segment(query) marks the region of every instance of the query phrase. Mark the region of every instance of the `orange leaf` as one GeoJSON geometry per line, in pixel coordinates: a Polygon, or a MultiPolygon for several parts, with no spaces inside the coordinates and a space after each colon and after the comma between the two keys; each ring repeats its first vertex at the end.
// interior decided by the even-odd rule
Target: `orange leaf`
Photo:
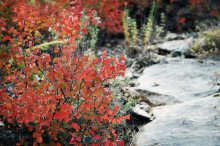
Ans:
{"type": "Polygon", "coordinates": [[[76,129],[77,131],[81,128],[80,127],[77,123],[73,122],[71,125],[73,129],[76,129]]]}
{"type": "Polygon", "coordinates": [[[38,143],[42,143],[43,141],[42,137],[40,136],[36,138],[36,140],[38,143]]]}
{"type": "Polygon", "coordinates": [[[115,115],[116,114],[119,112],[120,106],[119,105],[115,105],[113,110],[115,115]]]}

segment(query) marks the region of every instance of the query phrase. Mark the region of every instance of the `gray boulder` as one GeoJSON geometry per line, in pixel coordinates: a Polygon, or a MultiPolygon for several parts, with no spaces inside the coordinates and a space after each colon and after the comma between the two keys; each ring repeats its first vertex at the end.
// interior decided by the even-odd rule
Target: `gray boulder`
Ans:
{"type": "Polygon", "coordinates": [[[173,54],[174,57],[179,56],[189,56],[189,55],[193,56],[192,52],[191,51],[193,44],[193,38],[187,38],[189,39],[182,40],[178,40],[168,41],[157,45],[157,50],[158,48],[160,55],[162,51],[163,52],[166,52],[165,55],[168,54],[173,54]]]}
{"type": "Polygon", "coordinates": [[[200,63],[195,60],[191,59],[183,59],[185,60],[179,59],[169,59],[167,64],[158,64],[145,68],[141,77],[136,80],[139,82],[139,86],[132,88],[135,90],[146,96],[152,103],[157,105],[172,104],[186,101],[201,98],[212,94],[218,91],[218,86],[213,86],[212,81],[213,75],[214,77],[215,72],[219,72],[220,61],[215,61],[207,60],[203,62],[205,63],[200,63]]]}
{"type": "Polygon", "coordinates": [[[155,145],[162,146],[218,146],[220,143],[220,98],[211,96],[206,98],[198,99],[179,104],[166,106],[157,107],[153,108],[153,114],[155,115],[156,119],[144,126],[142,128],[136,135],[134,140],[135,146],[157,146],[155,145]]]}
{"type": "Polygon", "coordinates": [[[134,107],[133,106],[130,110],[131,118],[131,120],[134,122],[132,123],[141,124],[147,123],[153,120],[154,118],[153,114],[152,113],[151,108],[147,103],[141,102],[142,103],[138,104],[134,107]]]}

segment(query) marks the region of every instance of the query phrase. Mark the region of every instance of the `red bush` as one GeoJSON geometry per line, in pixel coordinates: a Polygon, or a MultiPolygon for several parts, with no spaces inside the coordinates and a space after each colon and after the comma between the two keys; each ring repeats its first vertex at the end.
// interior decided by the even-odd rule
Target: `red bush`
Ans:
{"type": "Polygon", "coordinates": [[[69,144],[76,145],[123,145],[123,142],[118,139],[114,130],[111,124],[117,124],[130,117],[117,115],[120,107],[112,103],[112,94],[109,88],[105,87],[109,79],[114,79],[119,75],[124,75],[125,68],[123,56],[119,59],[113,58],[108,58],[105,51],[100,59],[94,56],[84,55],[73,55],[77,49],[77,41],[81,39],[88,32],[87,27],[93,25],[98,25],[95,18],[96,12],[89,9],[84,16],[82,13],[82,7],[72,1],[71,6],[63,10],[64,5],[46,3],[42,5],[39,0],[33,5],[23,1],[18,1],[12,4],[10,18],[6,20],[11,24],[6,26],[4,17],[0,20],[4,22],[1,26],[1,31],[5,34],[1,42],[7,45],[6,50],[1,52],[1,55],[6,56],[0,60],[1,69],[3,72],[0,93],[0,115],[3,121],[7,121],[11,125],[26,126],[32,133],[35,140],[34,145],[43,142],[42,134],[47,133],[51,139],[60,144],[60,140],[59,135],[63,133],[67,134],[66,140],[69,140],[69,144]],[[64,45],[50,48],[55,50],[51,53],[34,46],[52,39],[47,35],[48,29],[52,29],[57,35],[60,41],[64,41],[64,45]],[[82,17],[87,17],[86,21],[82,17]],[[54,9],[54,7],[60,10],[54,9]]]}

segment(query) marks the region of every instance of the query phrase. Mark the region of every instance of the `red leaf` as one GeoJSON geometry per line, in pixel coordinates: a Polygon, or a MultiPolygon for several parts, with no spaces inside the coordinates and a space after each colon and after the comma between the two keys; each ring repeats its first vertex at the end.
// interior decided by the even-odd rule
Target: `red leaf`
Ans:
{"type": "Polygon", "coordinates": [[[123,140],[119,140],[115,142],[117,143],[117,146],[124,146],[124,141],[123,140]]]}
{"type": "Polygon", "coordinates": [[[1,27],[0,31],[1,30],[2,31],[6,31],[6,28],[5,27],[1,27]]]}
{"type": "Polygon", "coordinates": [[[76,144],[76,140],[74,138],[70,138],[72,139],[69,141],[69,144],[73,145],[76,144]]]}
{"type": "Polygon", "coordinates": [[[71,125],[73,129],[76,129],[77,131],[81,128],[80,127],[77,123],[73,122],[71,125]]]}
{"type": "Polygon", "coordinates": [[[100,144],[98,143],[92,143],[91,146],[100,146],[100,144]]]}
{"type": "Polygon", "coordinates": [[[70,139],[69,144],[76,144],[75,134],[73,132],[71,140],[70,139]]]}
{"type": "Polygon", "coordinates": [[[103,51],[102,56],[104,58],[108,57],[107,56],[107,52],[105,51],[103,51]]]}
{"type": "Polygon", "coordinates": [[[95,135],[93,139],[96,140],[98,140],[102,137],[99,135],[95,135]]]}
{"type": "Polygon", "coordinates": [[[186,22],[186,18],[182,17],[178,19],[178,23],[182,25],[184,25],[186,22]]]}
{"type": "Polygon", "coordinates": [[[114,146],[114,142],[109,139],[107,139],[106,142],[105,146],[114,146]]]}
{"type": "Polygon", "coordinates": [[[64,117],[63,112],[62,112],[58,111],[60,112],[55,113],[54,118],[58,120],[58,121],[62,121],[62,120],[64,117]]]}
{"type": "Polygon", "coordinates": [[[87,34],[88,33],[86,28],[83,28],[82,31],[82,33],[87,34]]]}
{"type": "Polygon", "coordinates": [[[63,109],[70,111],[73,109],[71,105],[67,104],[62,104],[61,107],[63,109]]]}
{"type": "Polygon", "coordinates": [[[3,37],[2,41],[7,41],[11,39],[11,37],[7,35],[3,37]]]}
{"type": "Polygon", "coordinates": [[[77,142],[78,140],[78,142],[82,140],[81,139],[78,135],[77,137],[73,132],[71,140],[70,139],[69,144],[75,145],[77,142]]]}
{"type": "Polygon", "coordinates": [[[93,25],[96,25],[97,24],[97,20],[96,19],[92,19],[91,21],[93,25]]]}

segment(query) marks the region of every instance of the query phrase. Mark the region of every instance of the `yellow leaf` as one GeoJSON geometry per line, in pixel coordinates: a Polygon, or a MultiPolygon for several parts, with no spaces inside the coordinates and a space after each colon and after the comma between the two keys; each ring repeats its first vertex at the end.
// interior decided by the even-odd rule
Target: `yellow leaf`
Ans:
{"type": "Polygon", "coordinates": [[[35,34],[33,34],[37,37],[41,37],[42,35],[39,31],[35,31],[35,34]]]}

